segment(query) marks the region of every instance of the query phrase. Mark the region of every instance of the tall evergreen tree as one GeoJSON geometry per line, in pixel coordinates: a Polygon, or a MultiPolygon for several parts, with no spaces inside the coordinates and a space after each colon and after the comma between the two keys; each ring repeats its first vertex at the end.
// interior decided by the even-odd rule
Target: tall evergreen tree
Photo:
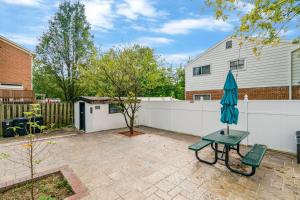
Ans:
{"type": "Polygon", "coordinates": [[[46,86],[51,87],[54,89],[49,88],[48,91],[57,91],[56,96],[66,101],[74,101],[75,97],[82,94],[78,80],[80,77],[80,68],[84,67],[85,68],[89,66],[90,62],[90,58],[94,55],[95,51],[91,33],[90,32],[90,26],[86,18],[84,5],[79,2],[72,3],[68,1],[65,1],[60,4],[57,12],[49,22],[49,29],[44,33],[40,39],[40,42],[36,49],[35,74],[36,76],[34,80],[38,80],[37,84],[43,84],[46,86]],[[46,83],[51,80],[51,84],[46,83]]]}

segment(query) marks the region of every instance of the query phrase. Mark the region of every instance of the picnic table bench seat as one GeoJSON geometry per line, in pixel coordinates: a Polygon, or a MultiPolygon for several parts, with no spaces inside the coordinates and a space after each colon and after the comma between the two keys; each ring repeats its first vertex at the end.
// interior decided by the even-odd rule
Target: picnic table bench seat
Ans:
{"type": "Polygon", "coordinates": [[[189,146],[188,149],[195,151],[198,151],[211,144],[213,143],[211,141],[201,140],[200,141],[189,146]]]}
{"type": "Polygon", "coordinates": [[[260,165],[265,154],[267,149],[266,145],[258,144],[253,145],[249,151],[248,151],[244,157],[240,152],[240,142],[248,136],[250,132],[246,131],[232,130],[231,129],[230,134],[221,134],[222,131],[226,131],[224,129],[216,131],[205,136],[200,141],[189,146],[188,149],[194,151],[197,159],[201,162],[208,164],[216,164],[218,160],[224,161],[226,166],[230,171],[246,176],[251,176],[255,174],[256,170],[260,165]],[[247,170],[242,170],[238,167],[234,167],[230,161],[230,151],[234,149],[241,158],[241,163],[249,166],[247,170]],[[214,150],[214,160],[201,159],[199,155],[202,151],[199,151],[209,145],[211,145],[212,150],[214,150]],[[218,144],[223,144],[224,146],[223,151],[218,151],[218,144]],[[220,158],[219,153],[222,153],[220,158]],[[225,153],[225,158],[222,157],[225,153]]]}
{"type": "Polygon", "coordinates": [[[262,160],[266,152],[267,148],[265,145],[257,144],[256,144],[252,146],[252,147],[241,160],[243,164],[248,165],[254,167],[259,167],[262,160]]]}
{"type": "Polygon", "coordinates": [[[215,159],[212,161],[207,161],[200,158],[198,154],[200,150],[206,147],[211,144],[213,144],[213,142],[212,141],[204,140],[200,140],[200,141],[189,146],[188,149],[189,149],[195,152],[196,157],[199,161],[209,164],[215,164],[217,161],[217,152],[215,152],[215,159]]]}

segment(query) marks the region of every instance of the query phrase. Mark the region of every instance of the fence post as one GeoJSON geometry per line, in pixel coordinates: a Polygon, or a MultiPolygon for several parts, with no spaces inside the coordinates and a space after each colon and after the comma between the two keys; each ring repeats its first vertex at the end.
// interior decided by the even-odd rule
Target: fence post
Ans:
{"type": "Polygon", "coordinates": [[[63,109],[62,105],[64,104],[60,103],[59,106],[59,126],[61,127],[63,123],[63,115],[62,117],[63,113],[63,109]]]}
{"type": "Polygon", "coordinates": [[[204,99],[202,95],[200,98],[201,105],[200,109],[201,107],[201,121],[200,134],[202,138],[204,131],[205,133],[205,129],[204,124],[205,124],[204,119],[205,114],[204,113],[204,99]]]}
{"type": "Polygon", "coordinates": [[[59,103],[55,103],[55,126],[58,127],[59,125],[59,113],[58,115],[59,110],[58,109],[59,103]]]}
{"type": "Polygon", "coordinates": [[[4,105],[2,104],[0,104],[0,136],[2,133],[2,122],[4,119],[4,105]]]}
{"type": "Polygon", "coordinates": [[[12,118],[16,118],[16,104],[12,104],[12,118]]]}
{"type": "Polygon", "coordinates": [[[63,113],[64,119],[64,126],[68,125],[67,124],[67,103],[63,103],[64,105],[64,115],[63,113]]]}
{"type": "Polygon", "coordinates": [[[50,124],[53,124],[54,118],[53,114],[54,116],[54,104],[52,101],[50,104],[50,113],[49,111],[50,115],[50,124]]]}
{"type": "MultiPolygon", "coordinates": [[[[248,130],[248,96],[249,95],[245,94],[244,99],[244,108],[245,122],[245,128],[247,132],[248,130]]],[[[248,136],[247,139],[247,145],[249,145],[248,140],[248,136]]]]}
{"type": "Polygon", "coordinates": [[[22,108],[21,104],[18,104],[18,115],[19,117],[22,116],[22,108]]]}

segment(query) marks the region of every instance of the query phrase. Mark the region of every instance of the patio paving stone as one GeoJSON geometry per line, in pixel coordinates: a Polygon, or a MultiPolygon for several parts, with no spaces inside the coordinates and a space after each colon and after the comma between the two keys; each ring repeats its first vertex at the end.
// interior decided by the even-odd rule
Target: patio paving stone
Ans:
{"type": "MultiPolygon", "coordinates": [[[[145,134],[130,138],[116,133],[126,129],[112,130],[54,139],[56,143],[42,156],[46,159],[38,166],[37,171],[41,171],[66,165],[70,167],[89,190],[89,195],[82,199],[87,200],[138,200],[143,199],[152,200],[221,200],[260,199],[264,200],[275,199],[283,199],[300,200],[300,167],[296,162],[296,156],[268,150],[261,166],[253,177],[246,177],[229,172],[221,161],[212,166],[196,161],[195,154],[187,149],[189,145],[197,141],[199,137],[175,133],[167,131],[144,127],[138,129],[145,134]]],[[[3,182],[28,175],[28,169],[3,159],[0,163],[0,182],[3,182]]],[[[12,143],[8,145],[0,145],[0,152],[11,152],[21,146],[12,143]]],[[[205,148],[201,153],[201,157],[208,159],[213,159],[213,151],[209,148],[205,148]]],[[[239,164],[238,156],[233,155],[231,162],[235,165],[239,164]]],[[[248,147],[242,146],[241,153],[247,152],[248,147]]],[[[12,153],[12,158],[17,159],[19,154],[12,153]]]]}

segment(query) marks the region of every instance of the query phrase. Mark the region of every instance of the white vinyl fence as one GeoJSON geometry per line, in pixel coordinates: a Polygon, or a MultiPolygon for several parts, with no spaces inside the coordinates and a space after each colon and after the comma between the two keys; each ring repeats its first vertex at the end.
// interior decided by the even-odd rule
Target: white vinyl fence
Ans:
{"type": "MultiPolygon", "coordinates": [[[[249,137],[242,142],[251,145],[257,143],[262,144],[266,144],[268,148],[295,153],[296,151],[296,145],[295,132],[300,129],[300,101],[292,101],[284,100],[280,101],[276,100],[268,100],[264,101],[260,100],[247,100],[239,101],[238,106],[240,112],[238,125],[230,125],[230,129],[245,130],[251,131],[249,137]]],[[[202,136],[222,128],[226,128],[226,125],[220,122],[220,110],[221,106],[219,101],[199,101],[191,103],[187,101],[165,101],[157,102],[143,101],[141,104],[141,108],[138,117],[139,124],[151,127],[195,135],[202,136]]]]}

